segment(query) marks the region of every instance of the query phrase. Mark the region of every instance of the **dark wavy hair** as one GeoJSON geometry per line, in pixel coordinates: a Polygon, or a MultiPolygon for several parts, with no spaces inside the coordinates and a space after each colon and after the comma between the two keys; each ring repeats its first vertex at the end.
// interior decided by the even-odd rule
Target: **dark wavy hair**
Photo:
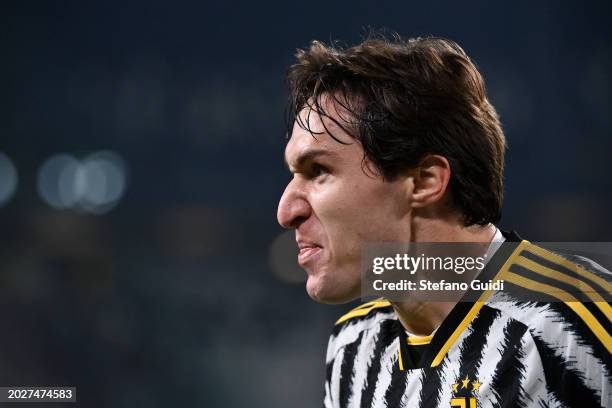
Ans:
{"type": "MultiPolygon", "coordinates": [[[[317,114],[328,118],[362,144],[365,155],[378,169],[386,180],[392,180],[405,170],[417,167],[421,158],[428,154],[438,154],[447,158],[451,167],[450,189],[453,205],[461,211],[465,225],[494,223],[500,220],[503,195],[503,179],[505,139],[497,113],[487,97],[483,78],[463,49],[456,43],[448,39],[433,37],[402,40],[397,36],[390,40],[383,37],[370,38],[355,46],[348,48],[313,41],[308,49],[296,51],[297,63],[288,68],[287,81],[290,93],[287,115],[287,140],[291,139],[291,130],[294,123],[316,135],[300,117],[299,112],[306,107],[317,114]],[[323,107],[322,97],[328,97],[348,115],[332,116],[323,107]]],[[[339,139],[326,129],[328,134],[340,143],[347,143],[339,139]]]]}

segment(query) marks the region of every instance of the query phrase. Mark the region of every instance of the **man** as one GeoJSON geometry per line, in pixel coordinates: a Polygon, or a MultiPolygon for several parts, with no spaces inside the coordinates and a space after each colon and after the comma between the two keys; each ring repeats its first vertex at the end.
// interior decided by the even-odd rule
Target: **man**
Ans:
{"type": "Polygon", "coordinates": [[[489,292],[477,293],[478,302],[378,301],[363,304],[338,320],[328,344],[324,405],[328,407],[455,407],[612,406],[610,306],[601,294],[610,294],[609,274],[587,262],[580,268],[565,258],[521,240],[515,233],[502,233],[494,225],[501,217],[505,139],[495,110],[487,98],[483,79],[461,47],[452,41],[439,38],[403,40],[370,39],[352,48],[340,49],[313,42],[309,50],[301,50],[288,73],[293,117],[284,159],[293,175],[280,201],[277,220],[283,227],[295,229],[299,264],[308,272],[307,291],[314,300],[327,303],[344,303],[360,298],[360,268],[362,245],[369,242],[446,242],[505,243],[488,262],[479,276],[486,279],[502,276],[510,286],[539,295],[550,302],[526,301],[489,292]],[[592,288],[588,295],[567,288],[592,288]]]}

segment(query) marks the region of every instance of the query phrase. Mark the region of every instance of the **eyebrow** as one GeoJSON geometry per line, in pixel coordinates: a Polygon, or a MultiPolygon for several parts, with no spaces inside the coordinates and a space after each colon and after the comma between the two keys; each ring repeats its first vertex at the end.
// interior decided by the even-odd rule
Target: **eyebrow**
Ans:
{"type": "MultiPolygon", "coordinates": [[[[321,156],[339,157],[337,154],[328,150],[320,149],[312,149],[304,152],[299,155],[295,161],[295,167],[301,167],[305,163],[314,159],[321,156]]],[[[284,161],[286,165],[290,170],[290,166],[285,156],[284,161]]]]}

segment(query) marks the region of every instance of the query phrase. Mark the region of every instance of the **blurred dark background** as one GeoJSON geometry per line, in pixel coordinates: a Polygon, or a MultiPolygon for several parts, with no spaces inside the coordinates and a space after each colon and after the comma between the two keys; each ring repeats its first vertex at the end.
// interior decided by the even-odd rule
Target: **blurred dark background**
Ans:
{"type": "Polygon", "coordinates": [[[487,82],[490,96],[501,116],[508,140],[505,208],[501,226],[513,229],[532,241],[612,241],[611,120],[612,45],[609,2],[514,2],[504,5],[487,2],[231,2],[4,2],[0,16],[1,71],[0,125],[0,385],[77,385],[80,407],[189,406],[224,407],[308,407],[321,405],[325,345],[333,323],[349,306],[321,306],[308,299],[289,242],[276,223],[276,205],[289,176],[284,167],[284,74],[296,50],[313,39],[358,42],[369,28],[388,28],[406,36],[438,35],[457,40],[478,64],[487,82]]]}

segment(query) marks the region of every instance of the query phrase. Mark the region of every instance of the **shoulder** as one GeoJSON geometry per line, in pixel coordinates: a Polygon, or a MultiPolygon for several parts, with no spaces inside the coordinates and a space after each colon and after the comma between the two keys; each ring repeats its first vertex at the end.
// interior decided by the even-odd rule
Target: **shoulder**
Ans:
{"type": "Polygon", "coordinates": [[[609,356],[612,351],[610,293],[610,272],[595,262],[581,255],[552,251],[523,240],[500,272],[505,282],[511,283],[510,289],[504,284],[504,291],[495,293],[486,304],[490,307],[499,310],[504,315],[525,325],[527,329],[525,337],[520,340],[524,350],[531,350],[535,358],[528,360],[537,363],[530,367],[540,367],[544,374],[549,392],[561,402],[570,401],[568,405],[573,405],[578,401],[587,406],[605,404],[612,395],[612,390],[605,386],[612,377],[612,363],[609,356]]]}
{"type": "Polygon", "coordinates": [[[541,247],[524,240],[514,252],[499,276],[511,284],[508,293],[524,300],[531,300],[552,302],[577,303],[591,302],[598,303],[609,303],[612,292],[612,274],[599,264],[583,256],[556,252],[541,247]]]}
{"type": "Polygon", "coordinates": [[[354,308],[339,318],[336,322],[329,340],[327,355],[327,361],[331,360],[337,353],[342,348],[350,344],[359,343],[368,340],[369,337],[380,335],[382,331],[390,335],[395,328],[397,322],[397,318],[391,304],[387,300],[379,299],[374,301],[365,303],[359,306],[354,308]]]}
{"type": "Polygon", "coordinates": [[[355,322],[363,320],[369,316],[371,317],[380,313],[385,313],[391,311],[392,307],[390,302],[386,300],[381,298],[370,302],[364,303],[354,308],[342,316],[336,321],[335,325],[337,326],[341,325],[346,322],[351,321],[355,322]]]}
{"type": "Polygon", "coordinates": [[[584,256],[554,252],[523,240],[503,274],[505,282],[510,283],[510,290],[503,294],[494,296],[489,306],[500,310],[527,325],[537,338],[549,338],[557,343],[562,338],[566,338],[568,342],[577,342],[590,345],[594,349],[612,352],[612,339],[611,334],[612,309],[609,304],[610,296],[612,292],[611,273],[600,265],[584,256]]]}

